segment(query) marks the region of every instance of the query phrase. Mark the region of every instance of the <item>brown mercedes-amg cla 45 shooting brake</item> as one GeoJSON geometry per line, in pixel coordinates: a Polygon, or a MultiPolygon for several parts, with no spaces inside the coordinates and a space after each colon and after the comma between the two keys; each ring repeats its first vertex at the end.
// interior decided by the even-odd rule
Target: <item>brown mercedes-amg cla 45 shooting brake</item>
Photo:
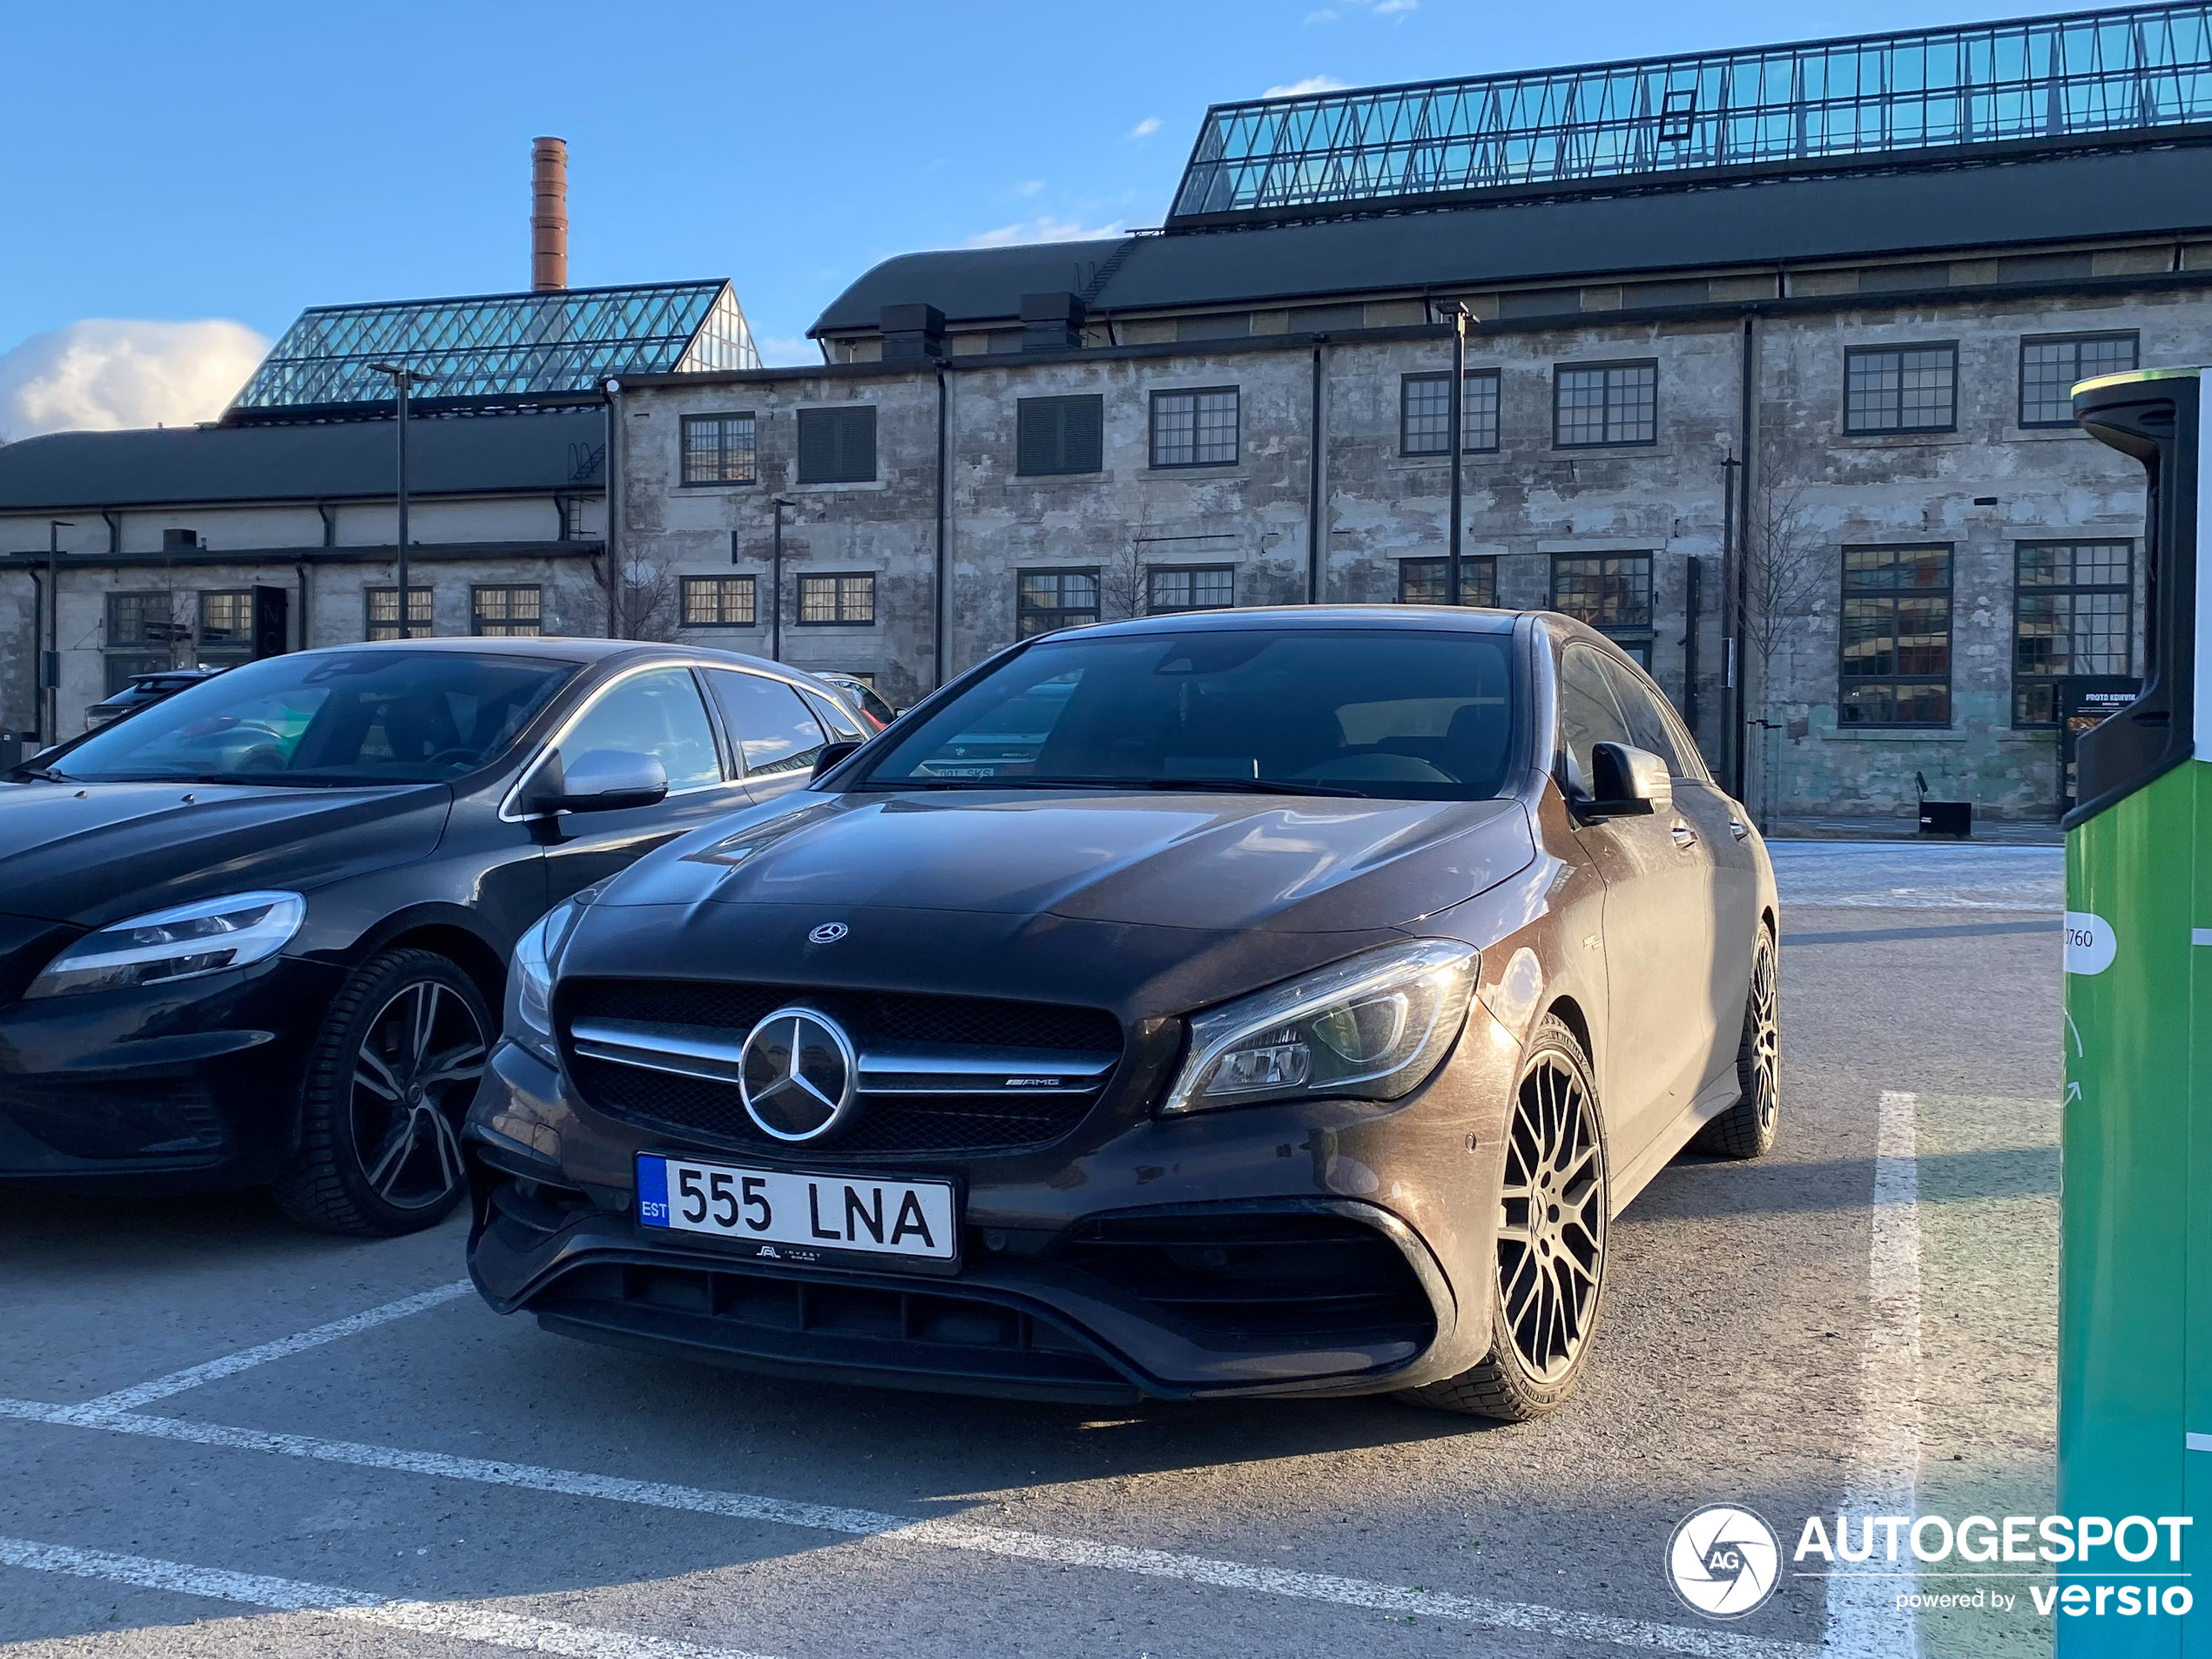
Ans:
{"type": "Polygon", "coordinates": [[[810,786],[691,833],[558,907],[522,939],[509,980],[503,1030],[469,1120],[475,1278],[498,1310],[532,1312],[549,1331],[784,1376],[1085,1401],[1379,1393],[1514,1420],[1556,1406],[1588,1363],[1607,1296],[1610,1221],[1685,1146],[1741,1159],[1771,1145],[1778,1106],[1777,901],[1764,846],[1647,675],[1603,637],[1556,615],[1393,607],[1241,610],[1143,619],[1032,638],[972,670],[853,752],[830,751],[810,786]]]}

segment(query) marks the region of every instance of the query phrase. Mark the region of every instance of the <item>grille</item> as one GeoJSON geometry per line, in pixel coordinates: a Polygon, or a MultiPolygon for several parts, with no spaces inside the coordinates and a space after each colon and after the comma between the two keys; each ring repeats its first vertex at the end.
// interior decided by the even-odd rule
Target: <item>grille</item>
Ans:
{"type": "MultiPolygon", "coordinates": [[[[836,1017],[860,1050],[884,1044],[972,1055],[1015,1049],[1118,1058],[1123,1042],[1118,1022],[1103,1011],[999,1000],[692,981],[600,980],[575,981],[562,988],[564,1019],[629,1020],[718,1032],[737,1042],[766,1014],[797,1000],[836,1017]]],[[[1098,1089],[1081,1093],[1025,1095],[867,1094],[848,1123],[805,1149],[864,1156],[954,1155],[1029,1151],[1070,1132],[1099,1099],[1110,1072],[1098,1089]]],[[[789,1157],[795,1149],[762,1133],[748,1116],[736,1085],[570,1055],[570,1071],[588,1103],[612,1116],[732,1147],[789,1157]]]]}
{"type": "Polygon", "coordinates": [[[1098,1217],[1078,1225],[1055,1247],[1056,1258],[1100,1277],[1176,1320],[1217,1338],[1271,1343],[1404,1341],[1424,1346],[1434,1333],[1433,1312],[1413,1271],[1396,1246],[1381,1232],[1350,1217],[1324,1213],[1276,1213],[1098,1217]]]}

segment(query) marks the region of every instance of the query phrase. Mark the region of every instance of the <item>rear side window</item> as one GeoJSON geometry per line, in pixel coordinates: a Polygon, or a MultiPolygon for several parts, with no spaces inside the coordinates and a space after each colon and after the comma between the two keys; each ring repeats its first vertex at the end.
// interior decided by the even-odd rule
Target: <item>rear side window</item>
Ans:
{"type": "Polygon", "coordinates": [[[1595,745],[1602,742],[1633,744],[1635,740],[1612,696],[1602,659],[1588,647],[1569,645],[1563,654],[1560,682],[1560,736],[1569,792],[1585,799],[1593,797],[1591,759],[1595,745]]]}
{"type": "Polygon", "coordinates": [[[709,670],[706,677],[748,776],[785,773],[810,769],[826,742],[822,726],[790,685],[760,676],[727,670],[709,670]]]}
{"type": "Polygon", "coordinates": [[[831,733],[833,740],[864,741],[867,735],[855,719],[832,698],[806,690],[802,695],[824,727],[831,733]]]}
{"type": "Polygon", "coordinates": [[[565,761],[597,749],[651,753],[661,759],[671,792],[721,783],[722,771],[712,731],[691,671],[679,665],[645,671],[621,680],[591,705],[562,738],[559,748],[565,761]]]}
{"type": "Polygon", "coordinates": [[[1634,673],[1608,659],[1602,666],[1630,730],[1632,743],[1664,759],[1673,777],[1683,778],[1695,775],[1675,734],[1675,727],[1660,705],[1657,694],[1634,673]]]}

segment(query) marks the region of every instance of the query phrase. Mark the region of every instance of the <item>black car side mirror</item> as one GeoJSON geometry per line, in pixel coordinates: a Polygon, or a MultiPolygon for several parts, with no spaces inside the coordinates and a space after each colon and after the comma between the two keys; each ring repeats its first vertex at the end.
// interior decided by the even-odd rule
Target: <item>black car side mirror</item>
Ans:
{"type": "Polygon", "coordinates": [[[1658,754],[1633,745],[1602,741],[1592,747],[1592,771],[1595,799],[1575,802],[1576,809],[1585,818],[1646,815],[1670,809],[1673,804],[1671,776],[1667,761],[1658,754]]]}
{"type": "Polygon", "coordinates": [[[660,759],[647,752],[600,748],[583,753],[570,762],[556,753],[542,769],[527,810],[533,814],[618,810],[658,805],[668,796],[668,780],[660,759]]]}
{"type": "Polygon", "coordinates": [[[858,741],[842,740],[827,745],[819,751],[813,764],[810,782],[818,779],[862,746],[858,741]]]}

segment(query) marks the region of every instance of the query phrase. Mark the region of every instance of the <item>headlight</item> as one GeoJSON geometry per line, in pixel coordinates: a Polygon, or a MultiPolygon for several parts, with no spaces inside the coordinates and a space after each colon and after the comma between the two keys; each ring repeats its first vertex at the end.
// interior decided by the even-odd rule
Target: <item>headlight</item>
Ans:
{"type": "Polygon", "coordinates": [[[504,1024],[507,1035],[550,1065],[558,1065],[550,1007],[554,967],[583,907],[596,894],[589,891],[555,907],[523,934],[517,941],[507,987],[504,1024]]]}
{"type": "Polygon", "coordinates": [[[1170,1114],[1314,1096],[1395,1100],[1413,1090],[1435,1069],[1462,1027],[1476,974],[1479,952],[1457,941],[1427,940],[1378,948],[1192,1017],[1190,1055],[1161,1110],[1170,1114]]]}
{"type": "Polygon", "coordinates": [[[294,935],[305,917],[305,900],[300,894],[251,891],[142,915],[104,928],[78,940],[51,961],[24,994],[28,998],[165,983],[249,965],[274,954],[294,935]]]}

